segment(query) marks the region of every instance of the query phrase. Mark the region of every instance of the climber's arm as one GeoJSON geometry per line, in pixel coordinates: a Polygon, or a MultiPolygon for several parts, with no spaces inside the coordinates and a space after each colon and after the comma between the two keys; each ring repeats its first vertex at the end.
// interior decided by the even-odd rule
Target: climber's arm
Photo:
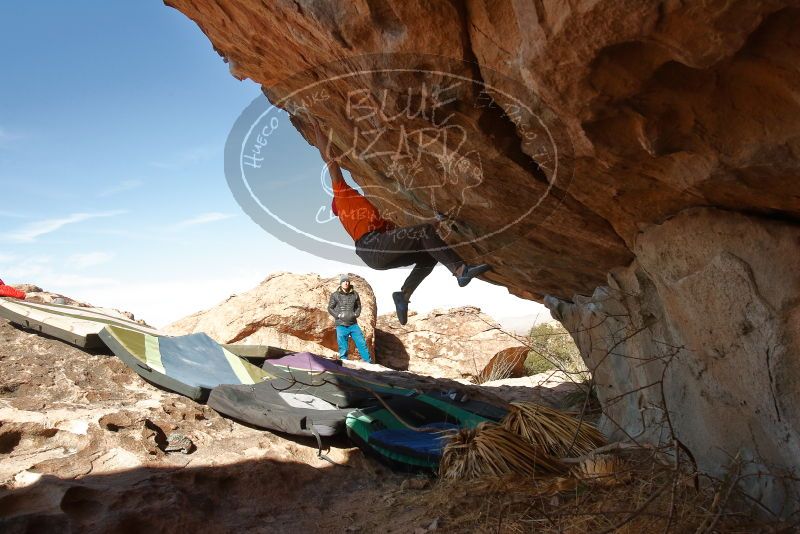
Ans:
{"type": "Polygon", "coordinates": [[[325,147],[327,147],[329,140],[322,132],[317,120],[312,122],[315,134],[316,145],[320,152],[323,159],[326,163],[330,173],[333,186],[345,183],[342,173],[337,161],[330,157],[325,147]]]}

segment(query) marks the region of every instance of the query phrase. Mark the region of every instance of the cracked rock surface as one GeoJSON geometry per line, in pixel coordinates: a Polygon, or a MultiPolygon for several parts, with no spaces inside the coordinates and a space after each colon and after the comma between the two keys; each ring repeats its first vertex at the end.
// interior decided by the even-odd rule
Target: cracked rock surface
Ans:
{"type": "Polygon", "coordinates": [[[479,374],[496,354],[506,348],[519,346],[521,341],[502,331],[496,321],[475,307],[462,307],[446,310],[434,310],[426,315],[410,313],[407,325],[400,325],[394,314],[379,315],[376,328],[376,346],[377,362],[388,367],[424,375],[457,379],[479,374]]]}

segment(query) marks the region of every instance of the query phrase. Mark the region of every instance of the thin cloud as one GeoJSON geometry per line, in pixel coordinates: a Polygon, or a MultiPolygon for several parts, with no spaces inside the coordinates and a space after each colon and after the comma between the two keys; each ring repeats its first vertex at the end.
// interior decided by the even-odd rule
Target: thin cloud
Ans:
{"type": "Polygon", "coordinates": [[[112,254],[105,252],[98,251],[94,252],[74,254],[67,258],[66,265],[77,270],[81,270],[96,266],[108,262],[113,258],[112,254]]]}
{"type": "Polygon", "coordinates": [[[79,288],[89,288],[93,290],[104,288],[111,292],[109,288],[120,287],[120,282],[113,278],[93,276],[86,276],[78,272],[65,272],[65,270],[73,266],[69,264],[74,260],[100,260],[99,255],[92,258],[87,254],[85,259],[76,254],[65,261],[64,258],[44,255],[25,256],[2,266],[2,276],[6,282],[33,283],[50,291],[81,299],[79,288]]]}
{"type": "Polygon", "coordinates": [[[93,219],[116,216],[125,213],[125,211],[107,211],[109,212],[87,213],[75,213],[62,218],[48,219],[32,222],[8,233],[1,237],[5,240],[15,242],[33,242],[39,237],[52,233],[68,225],[74,224],[93,219]]]}
{"type": "Polygon", "coordinates": [[[183,150],[173,155],[166,160],[153,161],[150,164],[156,168],[168,170],[178,170],[210,159],[220,153],[219,147],[215,146],[204,145],[183,150]]]}
{"type": "Polygon", "coordinates": [[[216,212],[211,212],[209,213],[205,213],[189,219],[179,222],[173,226],[173,229],[179,230],[194,226],[216,222],[228,219],[235,217],[235,215],[216,212]]]}
{"type": "Polygon", "coordinates": [[[42,281],[37,284],[47,289],[52,288],[60,293],[70,295],[76,295],[79,293],[71,288],[98,288],[105,287],[112,288],[121,285],[120,281],[116,279],[107,277],[102,277],[84,276],[77,274],[66,273],[68,274],[54,274],[37,279],[42,281]]]}
{"type": "Polygon", "coordinates": [[[115,195],[134,190],[144,185],[144,182],[140,180],[125,180],[109,188],[104,190],[97,194],[97,197],[103,198],[115,195]]]}
{"type": "Polygon", "coordinates": [[[3,210],[0,210],[0,217],[9,218],[26,218],[26,216],[22,214],[15,212],[3,210]]]}

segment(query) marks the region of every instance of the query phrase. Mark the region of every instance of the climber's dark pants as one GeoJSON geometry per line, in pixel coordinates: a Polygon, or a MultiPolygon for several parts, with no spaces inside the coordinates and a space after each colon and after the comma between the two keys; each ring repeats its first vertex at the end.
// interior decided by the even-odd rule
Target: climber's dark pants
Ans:
{"type": "Polygon", "coordinates": [[[401,288],[407,300],[420,284],[433,270],[437,263],[441,263],[454,273],[464,262],[438,235],[432,225],[425,224],[416,226],[400,228],[384,232],[370,232],[356,241],[356,253],[370,269],[383,270],[415,265],[401,288]]]}

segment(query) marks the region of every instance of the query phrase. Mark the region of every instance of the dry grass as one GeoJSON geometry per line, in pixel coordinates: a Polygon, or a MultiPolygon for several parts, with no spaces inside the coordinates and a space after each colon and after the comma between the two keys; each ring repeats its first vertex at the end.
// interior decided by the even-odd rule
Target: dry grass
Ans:
{"type": "Polygon", "coordinates": [[[493,381],[507,379],[512,375],[517,363],[515,359],[511,358],[499,359],[493,362],[488,371],[485,369],[476,374],[471,376],[472,382],[478,385],[493,381]]]}
{"type": "Polygon", "coordinates": [[[551,475],[523,476],[486,477],[467,480],[442,480],[429,491],[404,493],[394,507],[425,509],[419,524],[428,524],[432,518],[439,518],[437,532],[448,533],[474,532],[483,533],[621,533],[628,534],[672,532],[766,533],[797,532],[788,525],[756,519],[744,499],[732,495],[724,507],[714,507],[724,489],[707,481],[695,490],[693,474],[674,471],[672,466],[656,460],[651,449],[626,449],[582,467],[583,477],[551,475]],[[711,530],[707,529],[711,519],[717,521],[711,530]]]}
{"type": "Polygon", "coordinates": [[[565,466],[558,460],[550,456],[542,449],[500,426],[488,423],[473,429],[463,429],[452,437],[446,447],[440,465],[440,478],[452,480],[465,480],[488,476],[499,476],[515,474],[532,476],[541,473],[557,473],[565,471],[565,466]]]}
{"type": "MultiPolygon", "coordinates": [[[[557,458],[565,457],[572,453],[577,456],[585,454],[604,444],[606,440],[597,429],[588,423],[579,421],[572,416],[556,410],[530,403],[513,403],[508,414],[499,425],[486,423],[475,429],[465,429],[453,434],[445,448],[439,471],[441,479],[465,480],[488,476],[503,476],[511,474],[527,476],[538,474],[564,473],[567,466],[557,458]]],[[[577,466],[577,474],[587,478],[604,468],[612,470],[615,466],[612,460],[598,458],[585,460],[577,466]]]]}
{"type": "Polygon", "coordinates": [[[622,484],[630,480],[630,474],[623,462],[619,457],[607,454],[600,455],[592,455],[582,460],[572,471],[572,475],[577,479],[585,483],[606,486],[612,486],[622,484]]]}
{"type": "Polygon", "coordinates": [[[505,428],[552,456],[558,457],[577,456],[586,454],[606,443],[605,437],[592,425],[584,421],[580,421],[573,416],[551,408],[531,403],[512,403],[510,410],[501,423],[505,428]]]}

